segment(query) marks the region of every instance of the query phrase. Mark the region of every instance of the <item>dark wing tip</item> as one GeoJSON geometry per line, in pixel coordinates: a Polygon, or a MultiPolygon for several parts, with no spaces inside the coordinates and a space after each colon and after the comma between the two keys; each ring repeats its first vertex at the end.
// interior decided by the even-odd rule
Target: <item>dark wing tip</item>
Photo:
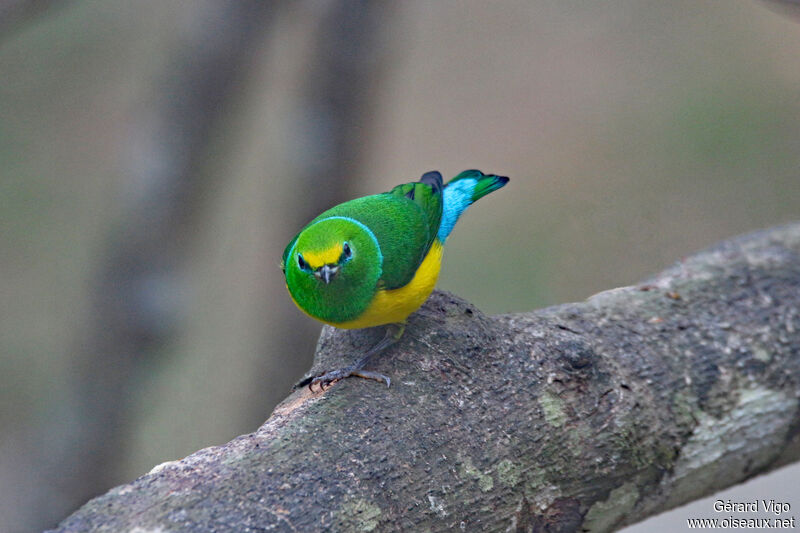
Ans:
{"type": "Polygon", "coordinates": [[[433,188],[434,193],[439,193],[443,188],[443,179],[441,173],[437,171],[430,171],[423,174],[418,182],[429,185],[433,188]]]}

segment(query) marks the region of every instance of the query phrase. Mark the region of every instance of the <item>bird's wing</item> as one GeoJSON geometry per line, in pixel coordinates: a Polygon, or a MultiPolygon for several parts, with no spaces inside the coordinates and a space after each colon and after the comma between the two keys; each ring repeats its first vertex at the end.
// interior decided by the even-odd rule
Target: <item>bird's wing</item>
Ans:
{"type": "MultiPolygon", "coordinates": [[[[425,215],[427,225],[433,230],[434,234],[437,232],[441,221],[443,210],[443,182],[441,174],[437,171],[431,171],[423,175],[419,181],[400,185],[392,189],[388,194],[408,199],[418,205],[422,210],[425,215]]],[[[427,244],[426,253],[433,241],[432,237],[427,244]]]]}
{"type": "Polygon", "coordinates": [[[425,174],[420,181],[401,185],[385,193],[355,199],[336,206],[324,212],[311,222],[333,216],[340,216],[354,219],[363,224],[374,234],[383,255],[382,274],[379,280],[379,287],[385,289],[393,289],[405,286],[414,276],[436,237],[442,214],[442,178],[437,172],[425,174]]]}
{"type": "Polygon", "coordinates": [[[400,185],[381,196],[389,197],[399,207],[401,212],[393,218],[377,222],[378,225],[387,224],[386,233],[392,236],[391,242],[381,243],[382,250],[388,250],[383,254],[391,253],[397,259],[384,260],[384,273],[381,278],[387,289],[399,288],[410,282],[428,252],[436,237],[441,220],[443,209],[443,186],[442,175],[434,170],[423,175],[419,181],[400,185]]]}

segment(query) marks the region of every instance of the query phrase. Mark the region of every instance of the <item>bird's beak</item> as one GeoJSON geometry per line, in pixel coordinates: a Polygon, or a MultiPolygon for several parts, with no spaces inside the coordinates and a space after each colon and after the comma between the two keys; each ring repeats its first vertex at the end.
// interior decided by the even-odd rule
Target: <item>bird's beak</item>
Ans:
{"type": "Polygon", "coordinates": [[[323,281],[327,284],[336,276],[339,267],[334,265],[327,265],[327,264],[314,271],[314,275],[319,279],[323,281]]]}

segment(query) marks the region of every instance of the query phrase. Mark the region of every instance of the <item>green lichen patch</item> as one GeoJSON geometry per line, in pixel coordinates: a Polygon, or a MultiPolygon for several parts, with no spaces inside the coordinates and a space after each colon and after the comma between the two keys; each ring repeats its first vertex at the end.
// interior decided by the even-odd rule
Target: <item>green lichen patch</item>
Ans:
{"type": "Polygon", "coordinates": [[[628,482],[610,492],[608,498],[603,501],[595,503],[588,511],[583,522],[582,529],[594,532],[605,531],[610,531],[632,510],[639,498],[639,491],[637,486],[632,482],[628,482]]]}
{"type": "Polygon", "coordinates": [[[521,480],[522,475],[520,467],[508,459],[506,459],[497,464],[497,470],[498,478],[501,484],[510,487],[516,486],[521,480]]]}
{"type": "Polygon", "coordinates": [[[560,427],[565,423],[567,418],[564,411],[563,402],[559,397],[545,390],[542,395],[539,396],[538,401],[547,422],[554,427],[560,427]]]}
{"type": "Polygon", "coordinates": [[[568,450],[573,456],[579,459],[585,456],[585,449],[588,443],[593,442],[594,435],[593,428],[587,425],[576,425],[575,427],[571,427],[568,433],[568,450]]]}
{"type": "Polygon", "coordinates": [[[535,494],[541,491],[546,484],[546,477],[544,471],[539,468],[534,467],[525,471],[526,480],[524,486],[524,496],[530,501],[532,501],[535,494]]]}
{"type": "Polygon", "coordinates": [[[759,345],[755,345],[752,350],[753,356],[756,360],[767,363],[771,360],[771,355],[766,349],[759,345]]]}
{"type": "Polygon", "coordinates": [[[789,421],[798,408],[798,400],[791,395],[764,387],[749,387],[737,391],[738,402],[718,417],[712,416],[705,412],[700,412],[697,417],[698,423],[689,439],[682,447],[680,457],[676,460],[672,474],[672,496],[665,505],[671,507],[705,494],[712,488],[733,483],[746,477],[749,472],[756,471],[768,464],[781,452],[789,426],[789,421]]]}
{"type": "Polygon", "coordinates": [[[698,406],[697,398],[690,392],[686,390],[680,390],[673,395],[672,402],[672,410],[679,425],[683,427],[693,427],[700,415],[700,410],[698,406]]]}
{"type": "Polygon", "coordinates": [[[461,460],[461,473],[462,477],[468,477],[477,480],[479,487],[482,492],[487,492],[493,489],[494,483],[492,476],[479,471],[474,465],[471,458],[467,457],[461,460]]]}
{"type": "Polygon", "coordinates": [[[337,519],[343,530],[350,531],[361,531],[368,532],[376,530],[381,520],[382,511],[379,506],[374,503],[364,499],[355,499],[347,502],[342,506],[337,514],[337,519]]]}

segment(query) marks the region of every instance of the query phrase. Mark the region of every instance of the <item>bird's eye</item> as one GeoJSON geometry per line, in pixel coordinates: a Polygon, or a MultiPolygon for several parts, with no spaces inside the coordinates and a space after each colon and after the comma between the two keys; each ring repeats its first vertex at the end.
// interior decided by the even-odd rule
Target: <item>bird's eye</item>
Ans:
{"type": "Polygon", "coordinates": [[[346,241],[343,245],[343,256],[345,259],[349,259],[352,255],[352,251],[350,245],[346,241]]]}
{"type": "Polygon", "coordinates": [[[306,270],[308,266],[301,254],[297,254],[297,262],[300,269],[305,270],[306,270]]]}

